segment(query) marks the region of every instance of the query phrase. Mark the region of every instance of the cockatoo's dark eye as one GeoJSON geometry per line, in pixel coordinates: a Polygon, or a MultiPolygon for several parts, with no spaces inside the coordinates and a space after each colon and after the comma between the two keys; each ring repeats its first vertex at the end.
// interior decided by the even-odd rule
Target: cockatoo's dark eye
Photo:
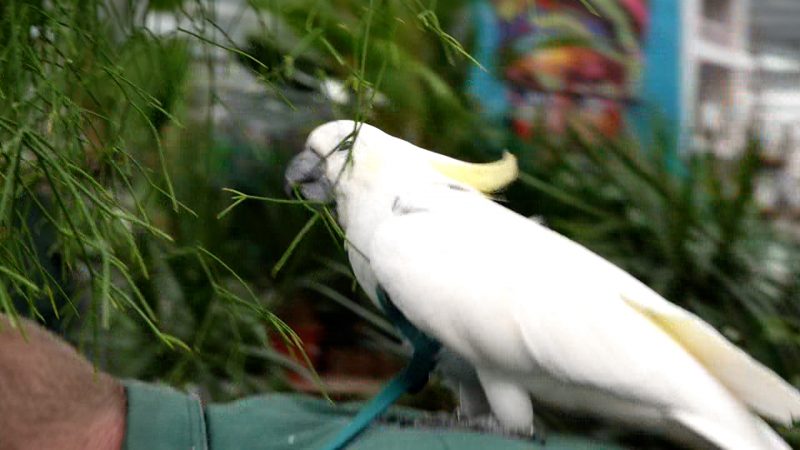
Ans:
{"type": "Polygon", "coordinates": [[[354,143],[354,139],[351,135],[338,143],[334,150],[335,151],[341,152],[346,151],[350,151],[352,148],[354,143]]]}

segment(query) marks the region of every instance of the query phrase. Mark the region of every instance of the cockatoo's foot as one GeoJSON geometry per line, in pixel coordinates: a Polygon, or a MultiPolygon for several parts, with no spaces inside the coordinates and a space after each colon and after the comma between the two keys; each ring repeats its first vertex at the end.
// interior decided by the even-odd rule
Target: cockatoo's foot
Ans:
{"type": "Polygon", "coordinates": [[[544,444],[546,440],[546,431],[544,425],[535,419],[533,424],[527,429],[510,429],[501,425],[493,415],[485,415],[474,417],[465,417],[458,413],[454,414],[441,412],[427,414],[421,417],[387,417],[381,421],[392,424],[417,428],[441,428],[455,430],[463,430],[481,433],[502,435],[510,438],[524,440],[532,440],[544,444]]]}

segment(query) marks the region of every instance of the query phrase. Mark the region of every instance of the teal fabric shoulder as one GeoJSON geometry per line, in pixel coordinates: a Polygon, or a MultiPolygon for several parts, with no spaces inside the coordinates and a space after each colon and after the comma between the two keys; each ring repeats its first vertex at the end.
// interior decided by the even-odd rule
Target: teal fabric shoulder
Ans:
{"type": "MultiPolygon", "coordinates": [[[[322,400],[299,395],[283,394],[271,394],[246,398],[232,403],[203,405],[197,397],[185,394],[168,387],[126,380],[125,385],[128,398],[128,410],[124,450],[318,450],[333,440],[363,404],[357,403],[334,405],[322,400]]],[[[368,430],[347,448],[354,450],[441,450],[457,448],[461,450],[623,450],[619,447],[585,439],[561,436],[550,436],[545,446],[531,442],[509,439],[498,436],[460,431],[411,427],[373,423],[368,430]]],[[[423,413],[406,408],[394,407],[387,414],[390,423],[410,423],[423,413]]]]}
{"type": "Polygon", "coordinates": [[[209,450],[203,408],[198,397],[185,394],[166,386],[144,383],[127,379],[124,383],[127,397],[127,414],[124,450],[209,450]]]}
{"type": "MultiPolygon", "coordinates": [[[[297,395],[271,394],[241,400],[230,404],[210,405],[206,412],[210,446],[212,450],[230,450],[234,449],[251,450],[316,450],[325,447],[353,417],[363,404],[359,403],[333,405],[322,400],[297,395]]],[[[373,423],[370,428],[348,446],[348,450],[443,450],[447,449],[472,450],[623,450],[620,447],[580,438],[561,436],[551,436],[545,445],[526,441],[504,438],[499,436],[462,431],[408,427],[373,423]]],[[[422,414],[418,411],[395,407],[387,415],[398,422],[409,422],[422,414]]]]}

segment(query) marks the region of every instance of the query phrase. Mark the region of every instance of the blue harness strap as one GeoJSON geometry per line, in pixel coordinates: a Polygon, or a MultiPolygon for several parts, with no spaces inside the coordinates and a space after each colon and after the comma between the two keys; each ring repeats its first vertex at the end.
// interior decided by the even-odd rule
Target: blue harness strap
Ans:
{"type": "Polygon", "coordinates": [[[389,319],[412,344],[414,350],[411,360],[404,370],[391,380],[370,402],[366,404],[346,427],[326,446],[324,450],[339,450],[345,447],[368,427],[376,418],[382,414],[405,393],[415,393],[423,388],[436,364],[436,357],[442,345],[419,330],[392,304],[384,290],[379,286],[376,292],[381,306],[389,319]]]}

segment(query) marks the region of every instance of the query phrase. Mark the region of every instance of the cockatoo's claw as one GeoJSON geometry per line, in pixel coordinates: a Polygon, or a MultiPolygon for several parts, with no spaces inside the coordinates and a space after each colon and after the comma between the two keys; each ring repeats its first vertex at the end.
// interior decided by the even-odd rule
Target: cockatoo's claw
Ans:
{"type": "Polygon", "coordinates": [[[535,438],[541,445],[545,445],[547,440],[547,428],[545,424],[536,416],[534,416],[534,420],[532,433],[534,434],[535,438]]]}
{"type": "Polygon", "coordinates": [[[543,445],[546,441],[545,426],[537,420],[527,429],[521,430],[504,428],[493,415],[487,415],[475,417],[466,417],[458,413],[454,414],[441,412],[443,413],[431,413],[421,417],[412,418],[406,417],[387,417],[381,421],[395,425],[418,428],[435,428],[470,431],[479,433],[500,435],[510,438],[537,442],[543,445]]]}
{"type": "Polygon", "coordinates": [[[526,429],[509,429],[500,424],[496,418],[492,415],[483,415],[483,416],[464,418],[460,419],[461,424],[456,426],[456,428],[462,428],[478,432],[496,434],[515,439],[530,441],[535,441],[543,444],[546,440],[545,427],[537,420],[526,429]]]}

